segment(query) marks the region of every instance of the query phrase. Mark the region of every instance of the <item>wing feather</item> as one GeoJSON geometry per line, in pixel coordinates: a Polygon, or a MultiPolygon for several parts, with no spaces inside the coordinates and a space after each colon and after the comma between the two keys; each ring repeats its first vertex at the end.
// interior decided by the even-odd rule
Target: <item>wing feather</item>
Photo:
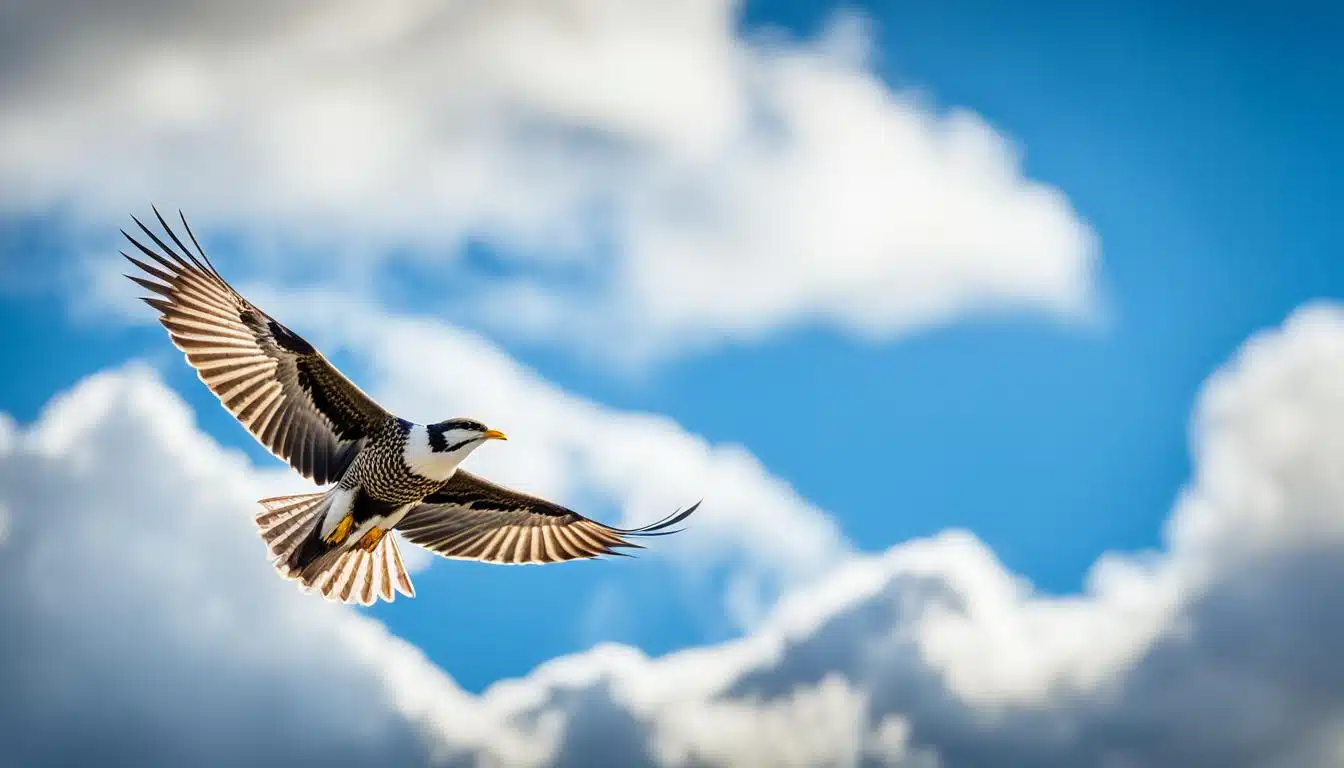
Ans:
{"type": "Polygon", "coordinates": [[[200,379],[262,445],[305,477],[323,485],[339,479],[360,447],[390,415],[335,368],[315,347],[236,292],[219,274],[201,248],[184,216],[179,215],[196,252],[186,246],[155,208],[154,214],[173,246],[132,216],[154,247],[122,232],[145,260],[121,253],[144,274],[127,277],[157,296],[142,299],[159,313],[159,320],[200,379]]]}
{"type": "Polygon", "coordinates": [[[459,469],[444,487],[407,513],[396,527],[406,539],[443,557],[503,564],[539,564],[623,554],[616,549],[642,547],[625,537],[664,535],[698,508],[699,503],[650,525],[634,529],[615,528],[583,516],[567,508],[544,499],[500,486],[459,469]]]}

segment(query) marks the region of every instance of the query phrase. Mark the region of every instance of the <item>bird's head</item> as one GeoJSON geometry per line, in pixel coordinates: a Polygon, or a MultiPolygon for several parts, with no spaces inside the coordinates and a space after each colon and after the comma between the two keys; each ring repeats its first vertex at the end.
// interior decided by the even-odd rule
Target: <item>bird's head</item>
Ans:
{"type": "Polygon", "coordinates": [[[488,428],[480,422],[469,419],[451,419],[427,426],[430,449],[434,454],[448,454],[462,457],[485,442],[493,439],[506,440],[506,436],[500,431],[488,428]]]}

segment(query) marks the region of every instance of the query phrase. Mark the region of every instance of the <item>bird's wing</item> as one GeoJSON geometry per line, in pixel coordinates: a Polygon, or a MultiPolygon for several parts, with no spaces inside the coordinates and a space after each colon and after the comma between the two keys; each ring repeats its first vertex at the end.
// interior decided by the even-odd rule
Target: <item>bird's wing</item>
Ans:
{"type": "Polygon", "coordinates": [[[663,535],[674,532],[670,527],[684,520],[698,507],[699,503],[642,528],[620,530],[595,521],[560,505],[489,482],[459,469],[445,486],[408,512],[396,527],[409,540],[443,557],[504,564],[541,564],[623,553],[614,550],[619,547],[642,548],[623,537],[663,535]]]}
{"type": "Polygon", "coordinates": [[[176,250],[135,218],[135,222],[159,250],[151,249],[122,230],[147,262],[123,253],[146,277],[126,276],[158,296],[142,299],[160,313],[160,321],[200,378],[247,430],[267,449],[320,486],[339,479],[365,441],[389,414],[331,365],[317,349],[237,293],[214,269],[182,215],[182,222],[196,251],[194,255],[155,210],[156,216],[176,250]]]}

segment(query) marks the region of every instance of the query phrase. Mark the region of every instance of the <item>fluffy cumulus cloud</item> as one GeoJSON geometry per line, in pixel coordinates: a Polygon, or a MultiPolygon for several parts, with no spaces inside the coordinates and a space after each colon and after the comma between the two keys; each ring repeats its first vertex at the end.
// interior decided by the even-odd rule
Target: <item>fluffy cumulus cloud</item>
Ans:
{"type": "Polygon", "coordinates": [[[411,258],[442,280],[439,291],[467,288],[457,307],[462,317],[535,338],[576,341],[590,353],[636,362],[723,340],[751,340],[788,326],[812,322],[877,339],[968,313],[1022,309],[1078,319],[1091,311],[1096,256],[1092,234],[1057,191],[1023,176],[1013,143],[967,110],[940,111],[912,92],[895,91],[875,74],[862,21],[843,15],[813,41],[739,28],[737,4],[728,0],[552,0],[287,3],[115,2],[0,3],[0,211],[59,211],[96,233],[87,247],[103,252],[115,225],[153,199],[188,209],[203,226],[251,234],[294,255],[311,248],[342,261],[347,279],[388,258],[411,258]],[[482,285],[464,246],[484,241],[498,260],[482,285]]]}
{"type": "Polygon", "coordinates": [[[512,764],[545,747],[493,729],[479,708],[414,649],[373,622],[305,597],[267,571],[246,511],[269,486],[238,454],[224,451],[196,430],[187,407],[143,368],[100,374],[49,404],[39,423],[28,429],[9,429],[0,444],[0,505],[10,511],[8,534],[0,548],[2,639],[0,721],[10,765],[121,763],[134,764],[302,764],[406,764],[424,762],[443,744],[477,742],[487,755],[512,764]],[[432,712],[447,709],[457,716],[431,720],[432,712]]]}
{"type": "Polygon", "coordinates": [[[1065,598],[1037,595],[970,534],[954,531],[847,561],[781,600],[756,630],[738,640],[653,658],[614,644],[550,661],[527,676],[468,696],[409,646],[360,613],[308,599],[258,565],[260,547],[242,510],[277,481],[197,432],[184,406],[152,376],[136,368],[99,375],[58,400],[30,427],[0,419],[0,502],[9,522],[0,550],[4,652],[0,664],[7,749],[23,763],[68,761],[91,749],[144,763],[181,761],[204,747],[221,762],[259,757],[293,763],[378,761],[596,765],[779,765],[1322,766],[1344,760],[1344,675],[1337,651],[1344,639],[1344,388],[1344,309],[1322,305],[1297,312],[1283,327],[1251,340],[1206,386],[1193,421],[1194,476],[1172,511],[1161,552],[1107,556],[1094,567],[1085,593],[1065,598]]]}

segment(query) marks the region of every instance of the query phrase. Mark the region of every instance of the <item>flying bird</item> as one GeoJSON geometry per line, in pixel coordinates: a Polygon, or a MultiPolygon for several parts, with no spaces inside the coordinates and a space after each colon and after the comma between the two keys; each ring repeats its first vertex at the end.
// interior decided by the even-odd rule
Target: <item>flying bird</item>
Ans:
{"type": "Polygon", "coordinates": [[[258,442],[308,480],[327,488],[319,492],[261,499],[256,524],[278,574],[335,602],[368,604],[416,594],[391,531],[399,531],[405,539],[443,557],[502,564],[541,564],[622,554],[617,548],[641,547],[625,537],[666,535],[698,508],[700,502],[640,529],[615,529],[548,500],[495,484],[459,468],[461,461],[487,441],[507,439],[503,433],[467,417],[420,425],[388,412],[339,371],[314,346],[234,290],[209,261],[181,211],[178,216],[194,249],[188,248],[155,208],[155,215],[171,245],[132,216],[153,247],[121,230],[143,260],[121,252],[143,275],[126,277],[156,295],[141,299],[155,309],[170,338],[207,387],[258,442]]]}

